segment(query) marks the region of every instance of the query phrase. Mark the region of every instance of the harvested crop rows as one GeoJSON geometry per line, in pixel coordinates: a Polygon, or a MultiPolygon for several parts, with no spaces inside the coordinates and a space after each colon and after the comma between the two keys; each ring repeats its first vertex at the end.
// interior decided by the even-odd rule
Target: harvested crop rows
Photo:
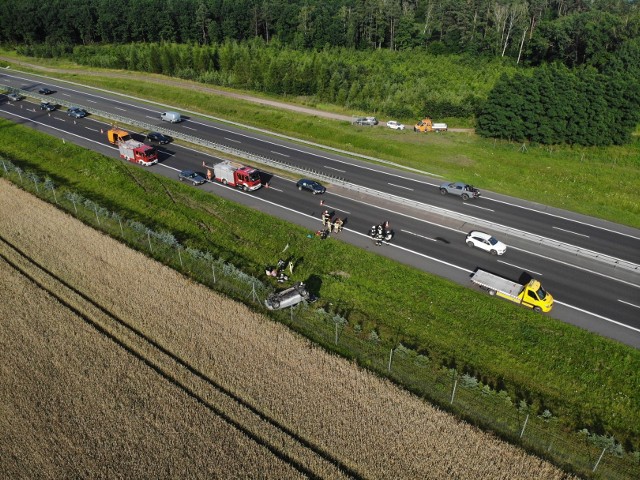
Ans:
{"type": "Polygon", "coordinates": [[[339,358],[329,355],[280,325],[218,295],[84,225],[0,179],[0,367],[3,379],[0,390],[0,469],[13,477],[178,477],[345,478],[569,478],[565,473],[545,462],[453,418],[417,398],[339,358]]]}

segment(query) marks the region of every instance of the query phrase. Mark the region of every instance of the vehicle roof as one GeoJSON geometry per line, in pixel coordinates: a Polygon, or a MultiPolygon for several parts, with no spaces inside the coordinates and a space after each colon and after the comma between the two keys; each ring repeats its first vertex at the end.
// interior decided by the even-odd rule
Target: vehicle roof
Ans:
{"type": "Polygon", "coordinates": [[[476,230],[472,230],[474,231],[469,232],[470,237],[471,235],[481,237],[483,237],[487,239],[492,237],[492,235],[482,231],[476,230]]]}
{"type": "Polygon", "coordinates": [[[184,170],[179,173],[182,175],[187,175],[195,173],[194,171],[188,170],[184,170]]]}

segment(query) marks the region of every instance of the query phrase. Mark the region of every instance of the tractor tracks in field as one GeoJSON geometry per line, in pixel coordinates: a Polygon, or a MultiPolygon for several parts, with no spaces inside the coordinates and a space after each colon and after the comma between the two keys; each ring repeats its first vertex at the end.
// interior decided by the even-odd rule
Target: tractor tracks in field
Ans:
{"type": "Polygon", "coordinates": [[[270,452],[279,459],[309,478],[361,478],[360,474],[331,454],[296,433],[292,430],[203,373],[135,327],[119,317],[46,268],[0,234],[0,258],[23,276],[50,295],[104,337],[144,364],[165,380],[215,415],[270,452]]]}

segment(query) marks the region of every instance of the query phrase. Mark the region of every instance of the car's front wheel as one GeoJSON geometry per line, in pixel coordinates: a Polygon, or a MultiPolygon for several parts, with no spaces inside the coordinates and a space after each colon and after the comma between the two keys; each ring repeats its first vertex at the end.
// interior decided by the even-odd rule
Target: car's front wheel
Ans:
{"type": "Polygon", "coordinates": [[[441,188],[440,191],[441,195],[446,195],[448,193],[446,189],[445,188],[441,188]]]}
{"type": "Polygon", "coordinates": [[[466,194],[462,194],[462,198],[465,202],[466,201],[469,199],[469,195],[465,193],[466,194]]]}
{"type": "Polygon", "coordinates": [[[491,255],[495,255],[493,256],[497,255],[497,251],[494,249],[493,249],[490,251],[491,255]]]}

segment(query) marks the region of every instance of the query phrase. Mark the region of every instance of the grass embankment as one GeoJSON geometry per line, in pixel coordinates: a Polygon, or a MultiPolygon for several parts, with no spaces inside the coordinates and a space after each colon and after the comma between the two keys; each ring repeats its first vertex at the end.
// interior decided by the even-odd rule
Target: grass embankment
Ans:
{"type": "MultiPolygon", "coordinates": [[[[356,127],[343,122],[321,118],[208,93],[205,85],[161,76],[108,70],[94,70],[64,61],[45,61],[13,55],[15,59],[32,63],[41,62],[51,68],[72,68],[88,74],[46,73],[52,76],[112,90],[171,105],[177,108],[215,116],[386,160],[439,175],[446,179],[467,181],[479,187],[640,228],[640,204],[637,200],[637,187],[640,183],[640,137],[635,134],[633,144],[620,147],[583,147],[527,145],[525,150],[518,144],[481,138],[473,134],[449,132],[445,134],[415,134],[410,128],[418,119],[413,118],[401,119],[410,129],[403,132],[391,131],[385,128],[356,127]],[[129,78],[114,78],[107,76],[115,73],[129,78]],[[182,82],[182,88],[168,82],[182,82]]],[[[450,127],[456,127],[456,119],[447,119],[450,127]]],[[[336,107],[341,114],[346,112],[336,107]]]]}
{"type": "Polygon", "coordinates": [[[473,374],[496,387],[507,389],[513,397],[524,398],[541,410],[547,408],[570,428],[587,428],[612,434],[619,440],[639,441],[640,435],[639,383],[640,352],[557,321],[508,304],[334,240],[322,242],[307,238],[306,230],[120,162],[71,145],[65,145],[52,138],[6,121],[0,121],[0,152],[23,168],[51,177],[57,185],[68,187],[92,199],[106,208],[175,234],[182,243],[211,251],[256,276],[261,275],[266,256],[276,256],[287,243],[290,252],[298,260],[294,280],[305,280],[313,274],[321,279],[320,297],[335,304],[349,320],[349,328],[360,328],[365,334],[375,330],[382,340],[392,345],[401,342],[429,356],[434,362],[456,366],[473,374]],[[263,227],[270,224],[270,235],[265,239],[263,227]],[[375,281],[383,276],[387,282],[375,281]]]}
{"type": "Polygon", "coordinates": [[[448,415],[348,361],[311,346],[308,341],[241,304],[221,296],[87,226],[0,179],[0,208],[8,213],[0,218],[0,234],[54,275],[46,275],[0,240],[0,252],[38,281],[40,289],[0,261],[0,292],[5,294],[0,305],[0,371],[4,374],[0,390],[0,408],[11,414],[0,417],[0,451],[12,453],[0,457],[0,468],[10,477],[94,477],[107,470],[112,477],[197,478],[297,478],[300,472],[289,465],[306,466],[308,478],[347,478],[346,465],[360,478],[520,478],[573,479],[557,468],[448,415]],[[72,305],[124,344],[120,346],[54,300],[45,290],[72,305]],[[202,375],[180,368],[165,354],[167,350],[202,375]],[[84,299],[60,283],[60,279],[83,292],[84,299]],[[111,315],[92,307],[91,301],[104,306],[111,315]],[[164,352],[150,347],[148,339],[164,347],[164,352]],[[231,419],[241,428],[231,428],[226,419],[231,419]],[[146,363],[135,360],[134,350],[146,363]],[[231,391],[240,402],[224,394],[231,391]],[[132,328],[144,335],[133,335],[132,328]]]}

